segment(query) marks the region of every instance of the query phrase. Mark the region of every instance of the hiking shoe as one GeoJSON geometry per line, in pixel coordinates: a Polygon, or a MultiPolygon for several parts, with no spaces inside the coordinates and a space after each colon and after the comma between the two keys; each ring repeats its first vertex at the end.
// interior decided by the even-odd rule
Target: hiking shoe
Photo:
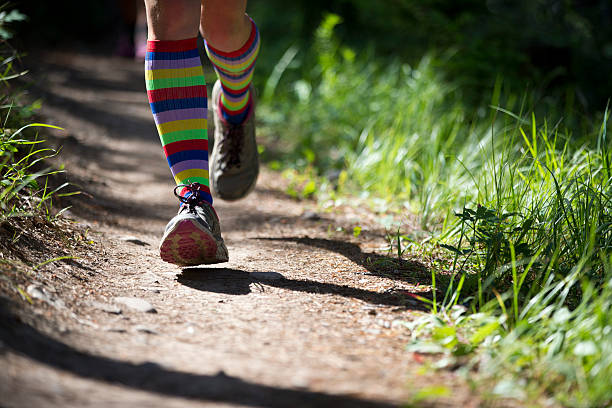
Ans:
{"type": "Polygon", "coordinates": [[[195,183],[190,185],[180,185],[175,188],[175,194],[183,204],[178,213],[167,225],[160,244],[160,256],[164,261],[181,266],[188,266],[228,262],[228,252],[221,235],[218,216],[213,208],[207,201],[201,200],[198,194],[199,184],[195,183]],[[191,191],[191,195],[187,198],[176,193],[177,189],[185,186],[191,191]]]}
{"type": "Polygon", "coordinates": [[[250,86],[251,95],[253,99],[250,111],[244,123],[237,125],[231,124],[224,119],[220,111],[221,82],[217,79],[212,92],[212,104],[214,120],[214,143],[211,158],[210,180],[212,189],[217,196],[225,200],[237,200],[247,195],[255,186],[259,171],[259,164],[257,147],[255,135],[255,123],[254,112],[255,108],[254,91],[250,86]]]}

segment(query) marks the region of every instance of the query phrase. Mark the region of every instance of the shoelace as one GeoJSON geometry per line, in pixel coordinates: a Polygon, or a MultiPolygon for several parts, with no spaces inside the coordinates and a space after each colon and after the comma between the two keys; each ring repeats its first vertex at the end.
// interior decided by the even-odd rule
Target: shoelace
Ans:
{"type": "Polygon", "coordinates": [[[228,127],[224,131],[224,136],[221,141],[220,152],[221,160],[226,163],[226,167],[239,166],[241,165],[240,156],[244,139],[243,134],[243,125],[228,124],[228,127]]]}
{"type": "Polygon", "coordinates": [[[201,185],[198,183],[192,183],[190,184],[183,184],[177,185],[174,189],[174,195],[178,198],[180,202],[188,205],[190,211],[193,211],[197,205],[200,205],[204,200],[200,196],[200,191],[201,185]],[[191,194],[187,197],[182,196],[181,194],[176,192],[180,187],[181,191],[185,187],[191,194]]]}

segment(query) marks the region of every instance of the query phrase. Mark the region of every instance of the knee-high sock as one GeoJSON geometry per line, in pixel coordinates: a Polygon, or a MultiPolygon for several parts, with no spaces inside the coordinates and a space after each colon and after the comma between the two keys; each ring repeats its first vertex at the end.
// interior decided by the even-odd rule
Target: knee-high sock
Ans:
{"type": "Polygon", "coordinates": [[[212,204],[209,186],[208,160],[207,113],[207,97],[206,86],[198,51],[196,38],[176,41],[148,41],[145,62],[145,75],[148,97],[159,135],[173,176],[177,184],[199,183],[201,187],[201,198],[212,204]]]}
{"type": "Polygon", "coordinates": [[[206,51],[222,84],[222,94],[220,103],[221,107],[221,112],[226,121],[235,124],[240,124],[247,118],[250,112],[252,101],[249,89],[251,82],[256,59],[260,48],[260,39],[257,27],[251,19],[251,33],[248,40],[240,49],[230,52],[221,51],[215,48],[209,43],[205,43],[206,51]]]}

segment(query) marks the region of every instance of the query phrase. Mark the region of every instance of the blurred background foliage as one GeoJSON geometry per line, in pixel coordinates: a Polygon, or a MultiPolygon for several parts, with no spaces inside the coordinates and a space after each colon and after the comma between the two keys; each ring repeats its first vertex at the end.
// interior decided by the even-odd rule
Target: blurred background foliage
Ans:
{"type": "MultiPolygon", "coordinates": [[[[461,86],[471,102],[480,102],[483,96],[488,97],[499,74],[518,92],[534,90],[540,98],[552,97],[584,112],[602,111],[612,90],[612,3],[608,0],[384,0],[377,1],[360,0],[250,0],[249,10],[259,24],[264,40],[264,49],[258,67],[258,80],[266,79],[284,50],[293,44],[306,51],[312,42],[314,33],[326,12],[342,16],[342,22],[335,31],[339,41],[356,51],[371,50],[376,57],[395,58],[414,65],[424,55],[433,51],[452,51],[455,57],[444,61],[443,71],[461,86]]],[[[117,27],[118,13],[115,0],[88,2],[68,0],[60,2],[24,1],[17,5],[31,20],[33,29],[24,34],[32,43],[58,44],[67,41],[89,44],[105,44],[114,33],[109,27],[117,27]]]]}
{"type": "Polygon", "coordinates": [[[568,103],[573,104],[576,100],[586,111],[603,109],[610,94],[612,83],[609,74],[612,70],[612,5],[609,1],[529,0],[468,0],[464,1],[434,0],[387,0],[374,2],[366,0],[296,1],[289,3],[278,0],[268,0],[264,2],[252,1],[252,7],[257,13],[262,29],[276,40],[269,42],[274,46],[281,46],[282,42],[298,41],[303,48],[311,41],[313,33],[325,13],[332,12],[342,17],[343,23],[336,30],[341,42],[356,50],[373,49],[377,56],[398,58],[413,64],[428,52],[452,50],[456,55],[442,67],[449,77],[458,82],[474,99],[489,94],[499,74],[519,92],[530,88],[538,91],[542,97],[558,92],[572,99],[568,103]],[[278,22],[278,15],[286,17],[285,22],[278,22]]]}

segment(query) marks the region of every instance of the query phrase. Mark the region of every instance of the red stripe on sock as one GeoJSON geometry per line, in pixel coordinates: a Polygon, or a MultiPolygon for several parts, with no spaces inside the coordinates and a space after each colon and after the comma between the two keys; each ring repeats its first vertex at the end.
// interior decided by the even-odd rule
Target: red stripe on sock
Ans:
{"type": "MultiPolygon", "coordinates": [[[[199,191],[201,191],[210,194],[210,190],[208,186],[201,184],[200,183],[200,187],[199,191]]],[[[181,190],[180,195],[184,197],[184,196],[186,193],[191,191],[191,189],[185,187],[181,190]]]]}
{"type": "Polygon", "coordinates": [[[194,150],[203,150],[208,151],[208,140],[204,139],[194,139],[190,140],[186,140],[174,142],[168,144],[163,147],[166,156],[169,156],[175,153],[183,151],[194,150]]]}
{"type": "Polygon", "coordinates": [[[256,36],[256,28],[255,24],[251,19],[251,32],[249,37],[245,44],[242,47],[235,51],[227,52],[216,49],[211,44],[207,42],[208,48],[220,56],[232,58],[239,57],[245,54],[249,49],[252,45],[255,40],[256,36]]]}
{"type": "Polygon", "coordinates": [[[188,51],[197,48],[197,37],[193,37],[195,38],[191,38],[180,40],[151,40],[147,41],[147,52],[175,52],[188,51]]]}
{"type": "Polygon", "coordinates": [[[181,99],[201,97],[207,97],[206,85],[198,85],[196,86],[181,87],[169,88],[164,88],[153,90],[148,90],[147,93],[150,102],[154,103],[155,102],[172,99],[181,99]]]}

